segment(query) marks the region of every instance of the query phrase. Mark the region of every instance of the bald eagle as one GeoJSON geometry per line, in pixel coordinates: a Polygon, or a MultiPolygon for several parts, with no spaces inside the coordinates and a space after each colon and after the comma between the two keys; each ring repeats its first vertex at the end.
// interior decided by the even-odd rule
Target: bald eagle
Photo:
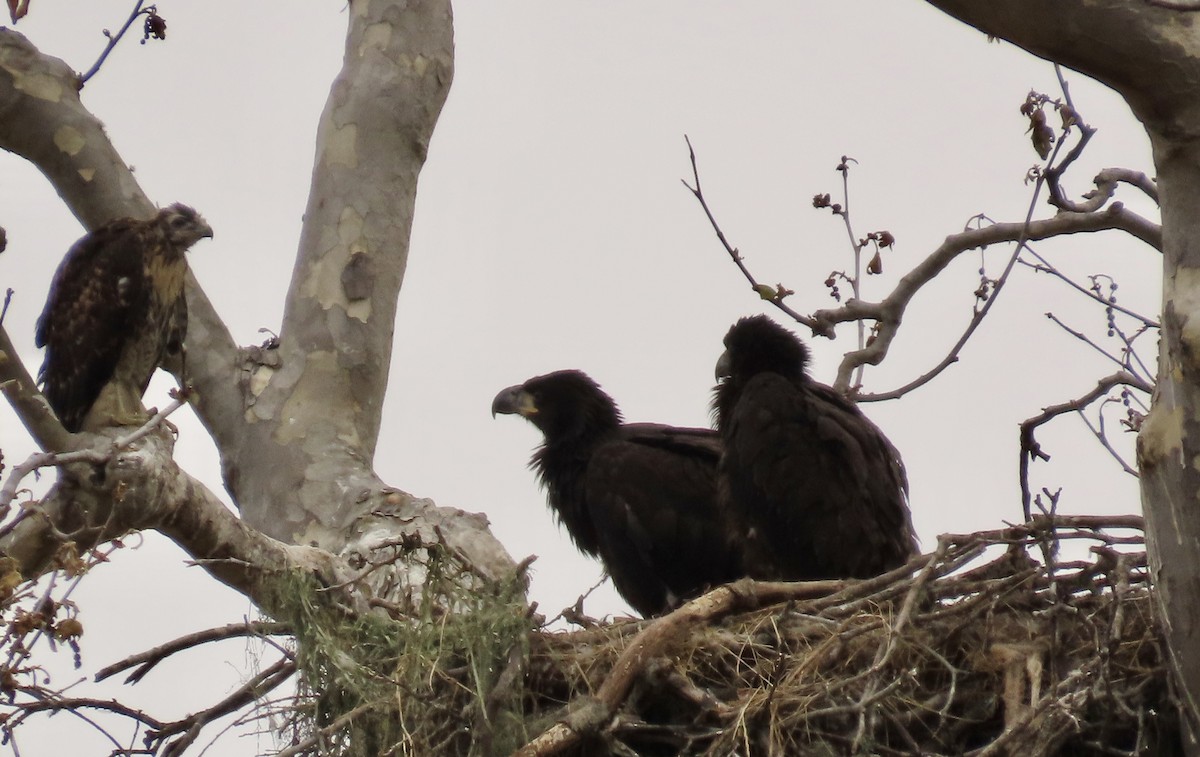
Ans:
{"type": "Polygon", "coordinates": [[[521,414],[543,433],[545,442],[534,454],[529,464],[547,490],[549,505],[582,553],[600,558],[620,595],[642,616],[658,615],[713,586],[742,576],[740,559],[718,510],[715,473],[721,447],[715,433],[708,429],[678,428],[651,423],[625,424],[614,401],[587,375],[574,369],[534,377],[521,384],[504,389],[494,398],[492,413],[521,414]]]}
{"type": "Polygon", "coordinates": [[[45,306],[36,326],[35,343],[46,350],[38,378],[44,395],[67,431],[95,430],[104,426],[140,424],[148,418],[140,401],[152,374],[167,352],[181,352],[188,318],[182,289],[187,268],[184,252],[200,239],[214,235],[211,228],[195,210],[179,203],[160,210],[152,220],[116,219],[87,234],[71,247],[55,274],[45,306]]]}
{"type": "Polygon", "coordinates": [[[794,334],[761,315],[735,322],[724,339],[726,350],[718,362],[714,407],[724,450],[720,463],[719,483],[722,502],[744,526],[747,570],[754,577],[799,580],[870,577],[902,565],[917,553],[907,500],[908,484],[898,451],[853,402],[807,376],[808,349],[794,334]]]}

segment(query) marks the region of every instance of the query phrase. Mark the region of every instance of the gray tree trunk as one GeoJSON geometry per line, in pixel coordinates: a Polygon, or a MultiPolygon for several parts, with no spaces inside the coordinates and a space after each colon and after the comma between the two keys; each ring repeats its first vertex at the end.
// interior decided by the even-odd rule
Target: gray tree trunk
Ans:
{"type": "Polygon", "coordinates": [[[1101,81],[1122,95],[1145,127],[1152,143],[1162,215],[1164,271],[1162,327],[1157,386],[1150,413],[1139,435],[1138,454],[1150,562],[1178,697],[1184,706],[1185,738],[1189,755],[1200,754],[1200,542],[1200,141],[1200,35],[1196,35],[1197,13],[1128,0],[993,0],[928,0],[933,5],[985,33],[1011,42],[1034,54],[1062,64],[1101,81]]]}

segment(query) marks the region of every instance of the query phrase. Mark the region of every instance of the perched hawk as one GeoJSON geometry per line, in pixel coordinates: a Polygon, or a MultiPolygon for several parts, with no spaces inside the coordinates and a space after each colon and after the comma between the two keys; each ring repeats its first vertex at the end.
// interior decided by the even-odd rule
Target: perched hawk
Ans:
{"type": "Polygon", "coordinates": [[[714,402],[723,448],[719,471],[721,502],[743,526],[748,572],[754,577],[800,580],[872,577],[903,564],[917,553],[907,500],[908,486],[900,455],[879,429],[850,400],[807,376],[808,348],[789,331],[762,315],[740,319],[725,336],[726,351],[717,365],[718,384],[714,402]]]}
{"type": "Polygon", "coordinates": [[[492,413],[521,414],[543,433],[545,441],[529,462],[546,489],[550,506],[581,552],[601,559],[619,594],[638,612],[648,617],[665,612],[711,587],[742,577],[740,555],[718,508],[716,478],[721,443],[710,429],[679,428],[649,423],[624,424],[613,400],[587,375],[574,369],[539,376],[500,392],[493,402],[492,413]]]}
{"type": "Polygon", "coordinates": [[[194,209],[178,203],[163,209],[152,220],[116,219],[84,236],[70,248],[55,274],[43,313],[38,320],[35,338],[37,346],[47,348],[38,378],[44,395],[68,431],[93,430],[106,426],[139,424],[148,419],[140,399],[164,354],[180,352],[188,321],[183,289],[187,265],[184,252],[202,237],[213,237],[212,229],[194,209]]]}

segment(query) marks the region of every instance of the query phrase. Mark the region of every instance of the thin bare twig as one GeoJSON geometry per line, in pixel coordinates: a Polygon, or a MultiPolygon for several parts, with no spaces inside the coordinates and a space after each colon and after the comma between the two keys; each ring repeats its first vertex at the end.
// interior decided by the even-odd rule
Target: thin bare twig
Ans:
{"type": "Polygon", "coordinates": [[[142,711],[113,700],[106,700],[91,698],[68,698],[49,693],[44,690],[30,687],[18,687],[16,690],[34,698],[33,702],[18,702],[14,705],[20,712],[7,727],[14,728],[23,720],[31,715],[43,712],[77,712],[84,709],[94,709],[114,713],[137,721],[150,728],[162,727],[163,723],[142,711]]]}
{"type": "Polygon", "coordinates": [[[1137,469],[1130,465],[1113,446],[1108,437],[1104,421],[1104,405],[1118,401],[1112,398],[1107,398],[1102,404],[1098,416],[1098,424],[1093,424],[1091,420],[1082,409],[1077,411],[1077,414],[1100,444],[1121,467],[1124,472],[1136,478],[1141,478],[1137,469]]]}
{"type": "Polygon", "coordinates": [[[588,589],[582,594],[578,596],[576,602],[571,606],[563,608],[558,615],[542,624],[542,627],[546,627],[561,619],[583,628],[589,628],[598,625],[596,620],[586,615],[583,606],[584,601],[610,578],[606,572],[588,589]]]}
{"type": "Polygon", "coordinates": [[[1130,317],[1152,328],[1160,328],[1159,323],[1136,312],[1105,299],[1091,290],[1084,287],[1063,273],[1046,259],[1034,250],[1027,244],[1025,248],[1037,261],[1036,265],[1023,260],[1018,262],[1036,271],[1049,274],[1070,286],[1080,293],[1094,301],[1130,317]]]}
{"type": "Polygon", "coordinates": [[[329,735],[337,732],[354,719],[367,712],[379,704],[375,702],[367,702],[354,708],[319,730],[315,732],[305,739],[279,752],[275,757],[294,757],[316,746],[321,740],[329,735]]]}
{"type": "Polygon", "coordinates": [[[1112,332],[1121,340],[1124,346],[1124,352],[1127,357],[1125,364],[1127,369],[1137,374],[1149,384],[1154,382],[1155,377],[1133,346],[1132,342],[1152,328],[1144,325],[1130,338],[1123,329],[1114,323],[1111,328],[1112,332]]]}
{"type": "Polygon", "coordinates": [[[112,51],[139,17],[143,15],[154,15],[156,10],[154,5],[143,9],[144,0],[137,0],[133,10],[128,18],[120,29],[115,35],[105,29],[104,34],[108,42],[93,66],[86,72],[79,75],[79,85],[80,89],[97,73],[112,51]]]}
{"type": "MultiPolygon", "coordinates": [[[[847,156],[843,155],[837,169],[841,173],[843,184],[843,204],[841,209],[838,213],[842,218],[851,248],[854,267],[854,273],[850,283],[854,299],[861,299],[862,293],[862,253],[863,245],[859,243],[854,232],[850,215],[850,201],[848,175],[850,162],[857,162],[847,156]]],[[[865,324],[863,319],[856,320],[857,349],[862,350],[865,346],[865,324]]],[[[861,386],[865,366],[859,365],[854,382],[854,386],[861,386]]]]}
{"type": "MultiPolygon", "coordinates": [[[[745,264],[740,252],[730,244],[710,209],[702,191],[695,152],[689,139],[685,134],[685,141],[688,145],[690,162],[693,170],[694,186],[688,184],[685,179],[680,181],[697,199],[705,213],[718,239],[755,292],[762,296],[763,287],[768,286],[759,283],[745,264]]],[[[782,296],[767,300],[797,322],[810,328],[814,333],[834,339],[834,333],[831,327],[823,325],[809,317],[797,312],[784,303],[782,296]]]]}
{"type": "Polygon", "coordinates": [[[1060,318],[1051,312],[1046,312],[1045,317],[1054,323],[1071,336],[1085,343],[1098,353],[1116,365],[1123,370],[1127,369],[1126,363],[1116,356],[1110,353],[1098,344],[1087,335],[1080,331],[1067,326],[1060,318]]]}
{"type": "Polygon", "coordinates": [[[261,698],[288,680],[296,672],[296,662],[286,659],[281,659],[271,666],[257,674],[225,698],[211,707],[170,723],[165,723],[153,728],[148,735],[153,743],[165,744],[167,739],[178,736],[175,740],[166,745],[162,753],[166,757],[178,757],[195,741],[205,726],[213,721],[237,711],[261,698]]]}

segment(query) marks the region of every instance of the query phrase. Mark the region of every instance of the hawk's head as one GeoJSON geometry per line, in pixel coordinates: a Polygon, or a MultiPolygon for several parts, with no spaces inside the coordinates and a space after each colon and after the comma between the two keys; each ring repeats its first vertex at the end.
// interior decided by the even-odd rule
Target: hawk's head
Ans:
{"type": "Polygon", "coordinates": [[[179,203],[175,203],[159,211],[156,220],[164,230],[171,245],[179,248],[186,249],[203,237],[213,238],[213,230],[199,213],[189,206],[179,203]]]}

